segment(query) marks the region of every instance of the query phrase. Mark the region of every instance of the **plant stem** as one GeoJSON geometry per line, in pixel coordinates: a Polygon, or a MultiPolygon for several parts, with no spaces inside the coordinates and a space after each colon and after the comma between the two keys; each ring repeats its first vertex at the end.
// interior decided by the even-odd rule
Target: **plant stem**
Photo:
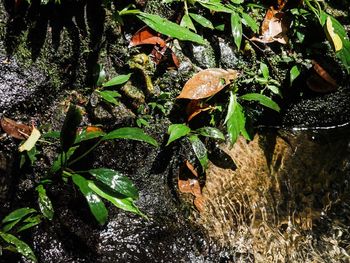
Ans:
{"type": "Polygon", "coordinates": [[[100,139],[100,140],[84,153],[75,159],[69,162],[68,165],[69,166],[77,162],[86,156],[96,148],[102,141],[102,139],[100,139]]]}

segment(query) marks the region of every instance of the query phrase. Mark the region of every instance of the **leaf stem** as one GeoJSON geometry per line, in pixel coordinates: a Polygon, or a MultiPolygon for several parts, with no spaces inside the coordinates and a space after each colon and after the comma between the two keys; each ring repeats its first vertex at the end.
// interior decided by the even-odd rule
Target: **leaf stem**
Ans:
{"type": "Polygon", "coordinates": [[[96,143],[89,149],[84,153],[75,159],[69,162],[68,165],[69,166],[77,162],[86,156],[96,148],[102,141],[102,139],[101,139],[96,143]]]}

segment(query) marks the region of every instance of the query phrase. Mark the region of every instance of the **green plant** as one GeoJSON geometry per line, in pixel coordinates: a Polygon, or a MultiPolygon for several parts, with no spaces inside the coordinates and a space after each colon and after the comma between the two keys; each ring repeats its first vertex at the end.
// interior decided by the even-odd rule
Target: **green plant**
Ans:
{"type": "MultiPolygon", "coordinates": [[[[76,185],[85,198],[93,215],[100,224],[104,224],[107,220],[108,212],[102,200],[105,199],[109,201],[118,208],[138,214],[142,216],[145,216],[134,203],[139,197],[138,191],[129,178],[120,172],[106,168],[102,168],[90,169],[86,171],[74,171],[71,167],[85,157],[103,142],[116,139],[128,139],[146,142],[154,146],[158,145],[154,139],[146,134],[141,129],[125,127],[114,130],[108,133],[105,133],[99,129],[84,128],[77,136],[78,127],[82,117],[79,109],[71,105],[68,111],[62,128],[59,134],[61,151],[52,165],[50,172],[51,175],[61,175],[64,182],[69,183],[71,182],[76,185]],[[88,141],[96,141],[88,149],[79,155],[74,155],[82,144],[88,141]]],[[[38,186],[37,190],[39,194],[39,202],[42,213],[48,218],[51,219],[53,215],[53,209],[51,203],[47,197],[43,183],[38,186]]],[[[52,183],[52,181],[47,181],[44,183],[52,183]]],[[[57,138],[57,132],[53,137],[57,138]]],[[[55,178],[51,176],[51,180],[55,178]]]]}
{"type": "Polygon", "coordinates": [[[18,237],[21,232],[31,228],[37,225],[41,222],[41,215],[39,215],[35,209],[31,208],[20,208],[13,211],[9,214],[3,218],[0,224],[0,256],[2,255],[2,251],[5,250],[18,253],[22,255],[29,260],[33,262],[38,262],[30,246],[23,241],[18,237]]]}
{"type": "Polygon", "coordinates": [[[222,132],[216,128],[212,127],[203,127],[195,130],[191,130],[191,128],[184,124],[171,124],[168,129],[169,138],[166,145],[167,147],[171,143],[183,137],[187,137],[192,146],[193,150],[201,165],[204,171],[206,170],[208,163],[208,156],[206,147],[204,143],[200,140],[199,136],[209,137],[215,139],[224,140],[225,138],[222,132]]]}

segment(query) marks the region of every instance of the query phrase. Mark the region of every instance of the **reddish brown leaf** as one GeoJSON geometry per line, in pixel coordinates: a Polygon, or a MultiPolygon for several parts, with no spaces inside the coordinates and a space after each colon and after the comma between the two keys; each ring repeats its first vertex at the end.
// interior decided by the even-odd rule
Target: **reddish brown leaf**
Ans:
{"type": "Polygon", "coordinates": [[[32,127],[25,125],[21,123],[15,122],[14,120],[4,117],[0,121],[2,129],[9,135],[17,139],[26,139],[31,134],[32,128],[32,127]]]}
{"type": "Polygon", "coordinates": [[[155,45],[159,45],[160,47],[164,47],[166,46],[166,42],[161,38],[153,33],[148,27],[143,27],[135,33],[131,39],[129,47],[140,45],[148,44],[155,45]]]}
{"type": "Polygon", "coordinates": [[[175,68],[179,68],[180,64],[180,63],[177,57],[173,51],[171,51],[172,59],[174,63],[174,65],[177,67],[175,68]]]}
{"type": "Polygon", "coordinates": [[[179,179],[178,182],[179,191],[182,193],[190,193],[194,195],[195,196],[200,196],[201,194],[201,190],[200,185],[197,179],[191,179],[183,180],[179,179]]]}
{"type": "Polygon", "coordinates": [[[194,203],[193,201],[195,208],[196,206],[196,208],[200,213],[204,211],[205,204],[205,200],[203,196],[197,196],[196,198],[195,196],[194,203]]]}
{"type": "Polygon", "coordinates": [[[320,66],[316,61],[312,61],[313,67],[314,69],[321,78],[322,78],[336,89],[338,85],[337,84],[335,80],[329,75],[327,71],[320,66]]]}
{"type": "Polygon", "coordinates": [[[313,65],[314,72],[311,73],[307,80],[307,84],[310,89],[316,92],[323,93],[328,93],[334,91],[338,88],[338,86],[335,80],[330,76],[328,72],[321,67],[316,61],[312,61],[313,65]]]}
{"type": "Polygon", "coordinates": [[[186,159],[185,165],[186,163],[186,166],[191,172],[195,177],[198,177],[198,174],[193,165],[187,160],[186,159]]]}
{"type": "Polygon", "coordinates": [[[187,120],[188,122],[192,120],[194,117],[203,112],[214,109],[214,107],[204,103],[198,100],[191,100],[189,104],[187,106],[186,111],[188,115],[189,116],[187,120]]]}
{"type": "Polygon", "coordinates": [[[274,9],[273,7],[272,7],[268,9],[261,27],[261,34],[259,37],[255,37],[251,38],[251,40],[263,43],[271,43],[276,41],[282,44],[287,44],[288,40],[287,33],[287,31],[289,27],[289,22],[286,18],[284,13],[274,9]]]}
{"type": "Polygon", "coordinates": [[[102,132],[102,129],[100,127],[94,126],[87,126],[86,128],[86,132],[102,132]]]}
{"type": "Polygon", "coordinates": [[[214,95],[220,91],[232,81],[238,77],[238,71],[230,69],[226,70],[218,68],[212,68],[210,69],[203,70],[197,73],[190,79],[186,83],[183,89],[180,94],[177,98],[196,99],[201,99],[209,97],[214,95]]]}

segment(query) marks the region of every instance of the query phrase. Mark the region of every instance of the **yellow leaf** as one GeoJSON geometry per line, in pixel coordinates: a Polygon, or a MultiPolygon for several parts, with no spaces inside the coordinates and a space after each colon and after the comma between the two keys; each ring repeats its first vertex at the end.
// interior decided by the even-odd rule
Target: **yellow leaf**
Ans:
{"type": "Polygon", "coordinates": [[[25,142],[19,147],[19,151],[21,152],[25,151],[29,151],[34,147],[36,143],[39,139],[41,135],[40,131],[34,127],[33,128],[31,134],[25,142]]]}
{"type": "Polygon", "coordinates": [[[326,23],[326,27],[328,34],[329,37],[334,46],[334,48],[336,52],[342,49],[343,45],[342,41],[339,35],[334,32],[334,30],[332,22],[330,17],[328,15],[326,23]]]}

